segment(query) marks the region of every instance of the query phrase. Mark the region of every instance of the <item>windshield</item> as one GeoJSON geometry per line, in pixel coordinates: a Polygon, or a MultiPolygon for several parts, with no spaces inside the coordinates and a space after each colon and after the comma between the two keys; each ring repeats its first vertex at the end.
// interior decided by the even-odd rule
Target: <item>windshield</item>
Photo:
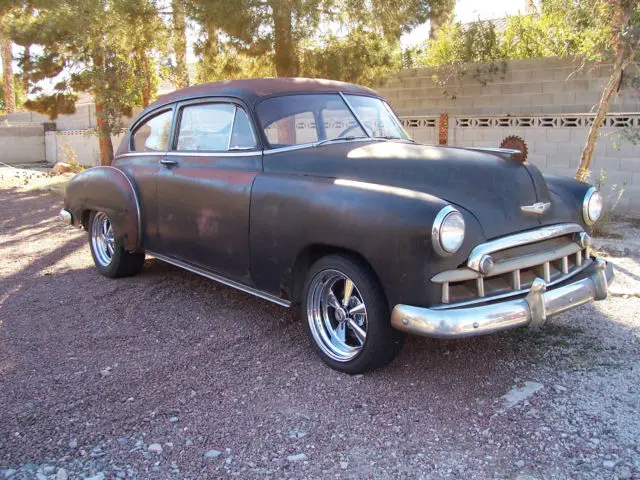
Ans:
{"type": "Polygon", "coordinates": [[[341,139],[376,137],[404,139],[408,141],[409,137],[403,130],[399,121],[385,102],[376,98],[357,95],[345,95],[348,105],[340,94],[306,94],[304,95],[290,95],[268,99],[260,103],[257,110],[260,124],[271,147],[275,148],[341,139]]]}

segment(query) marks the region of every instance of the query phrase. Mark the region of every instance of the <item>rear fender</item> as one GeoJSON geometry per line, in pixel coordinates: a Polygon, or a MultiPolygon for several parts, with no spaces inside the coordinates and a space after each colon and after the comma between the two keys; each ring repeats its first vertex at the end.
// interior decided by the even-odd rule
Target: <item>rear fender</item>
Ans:
{"type": "Polygon", "coordinates": [[[84,215],[90,211],[98,211],[106,213],[111,221],[116,241],[121,242],[128,251],[139,250],[142,246],[141,212],[138,196],[133,182],[118,168],[101,166],[86,170],[73,177],[66,187],[64,205],[65,209],[71,212],[74,225],[81,226],[84,215]]]}

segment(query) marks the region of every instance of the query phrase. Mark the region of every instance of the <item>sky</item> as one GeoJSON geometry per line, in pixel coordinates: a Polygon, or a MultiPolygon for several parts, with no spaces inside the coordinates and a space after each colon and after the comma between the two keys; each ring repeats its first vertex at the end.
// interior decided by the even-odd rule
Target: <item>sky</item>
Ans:
{"type": "MultiPolygon", "coordinates": [[[[455,17],[456,21],[464,23],[470,22],[479,19],[488,19],[499,18],[519,13],[525,13],[525,0],[457,0],[455,11],[455,17]]],[[[428,38],[429,30],[429,23],[427,22],[402,37],[401,41],[403,48],[415,46],[421,43],[428,38]]]]}

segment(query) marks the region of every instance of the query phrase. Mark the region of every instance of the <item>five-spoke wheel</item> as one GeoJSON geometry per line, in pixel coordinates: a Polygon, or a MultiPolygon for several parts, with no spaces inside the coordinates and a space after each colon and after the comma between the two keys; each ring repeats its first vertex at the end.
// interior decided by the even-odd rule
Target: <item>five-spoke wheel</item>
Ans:
{"type": "Polygon", "coordinates": [[[333,368],[350,373],[358,373],[379,367],[391,361],[398,353],[402,345],[403,335],[390,326],[389,309],[383,292],[372,270],[360,258],[347,254],[336,254],[321,258],[309,270],[302,300],[302,310],[306,318],[305,325],[311,341],[321,358],[333,368]]]}
{"type": "Polygon", "coordinates": [[[92,212],[89,221],[88,229],[90,246],[95,265],[100,273],[110,278],[114,278],[134,275],[140,271],[143,265],[145,256],[144,252],[128,252],[116,239],[116,232],[113,227],[112,221],[106,213],[102,212],[92,212]]]}

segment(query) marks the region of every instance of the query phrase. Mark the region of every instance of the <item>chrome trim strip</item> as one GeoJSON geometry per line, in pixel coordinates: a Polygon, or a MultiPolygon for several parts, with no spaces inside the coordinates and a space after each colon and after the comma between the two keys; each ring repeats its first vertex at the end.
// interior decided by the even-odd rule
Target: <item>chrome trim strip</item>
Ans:
{"type": "Polygon", "coordinates": [[[360,127],[367,137],[371,138],[372,136],[367,130],[366,128],[345,96],[342,92],[338,92],[338,93],[342,99],[360,127]]]}
{"type": "Polygon", "coordinates": [[[260,155],[263,153],[259,150],[252,150],[250,151],[237,151],[239,152],[231,151],[191,151],[187,152],[179,151],[173,151],[167,152],[166,156],[171,157],[171,156],[186,157],[244,157],[260,155]]]}
{"type": "Polygon", "coordinates": [[[551,202],[537,202],[531,205],[521,206],[521,211],[526,213],[530,213],[540,215],[544,214],[551,206],[551,202]]]}
{"type": "Polygon", "coordinates": [[[228,286],[272,302],[285,307],[291,307],[291,302],[289,301],[270,294],[226,278],[222,276],[173,258],[147,250],[148,254],[162,261],[176,266],[228,286]]]}
{"type": "MultiPolygon", "coordinates": [[[[449,215],[455,212],[460,213],[457,209],[450,205],[447,205],[441,209],[436,216],[433,222],[431,233],[432,241],[432,245],[437,254],[443,257],[449,256],[453,254],[457,251],[449,252],[443,248],[440,239],[440,231],[445,220],[449,215]]],[[[463,222],[464,224],[464,217],[463,222]]]]}
{"type": "Polygon", "coordinates": [[[125,172],[117,168],[111,166],[107,166],[104,168],[110,168],[115,170],[122,174],[128,182],[134,197],[136,204],[137,218],[138,236],[136,246],[137,248],[141,248],[142,244],[142,231],[141,208],[139,198],[136,190],[132,182],[129,178],[125,173],[125,172]]]}
{"type": "MultiPolygon", "coordinates": [[[[289,151],[297,150],[306,148],[315,147],[320,145],[320,141],[316,142],[294,145],[272,149],[266,149],[261,152],[265,155],[269,155],[289,151]]],[[[342,142],[361,142],[365,141],[368,142],[372,141],[376,141],[380,142],[385,140],[371,138],[373,137],[364,137],[360,138],[345,138],[342,142]]],[[[340,142],[335,141],[331,141],[332,144],[338,143],[340,142]]]]}
{"type": "Polygon", "coordinates": [[[114,161],[119,159],[122,158],[128,157],[145,156],[164,156],[169,152],[165,151],[145,151],[143,152],[130,152],[124,153],[117,155],[114,159],[114,161]]]}
{"type": "Polygon", "coordinates": [[[409,333],[438,338],[457,338],[474,336],[491,333],[527,325],[534,327],[543,325],[549,317],[590,301],[606,298],[608,286],[613,277],[613,265],[599,258],[593,264],[593,272],[587,277],[578,281],[552,290],[539,279],[534,282],[534,287],[526,297],[510,301],[493,303],[477,307],[442,311],[432,309],[399,304],[394,307],[391,318],[391,324],[395,328],[409,333]]]}
{"type": "Polygon", "coordinates": [[[568,223],[566,224],[559,224],[540,228],[507,236],[493,240],[477,246],[473,249],[468,259],[467,266],[473,270],[479,271],[480,261],[483,255],[510,248],[531,243],[534,243],[564,235],[584,231],[580,225],[568,223]]]}
{"type": "MultiPolygon", "coordinates": [[[[458,308],[476,304],[481,304],[493,301],[516,296],[529,292],[530,288],[523,289],[519,289],[485,298],[476,298],[469,300],[430,307],[433,310],[446,310],[458,308]]],[[[582,265],[578,267],[568,275],[557,279],[551,282],[547,283],[547,288],[568,280],[581,272],[590,266],[593,262],[590,259],[582,265]]]]}

